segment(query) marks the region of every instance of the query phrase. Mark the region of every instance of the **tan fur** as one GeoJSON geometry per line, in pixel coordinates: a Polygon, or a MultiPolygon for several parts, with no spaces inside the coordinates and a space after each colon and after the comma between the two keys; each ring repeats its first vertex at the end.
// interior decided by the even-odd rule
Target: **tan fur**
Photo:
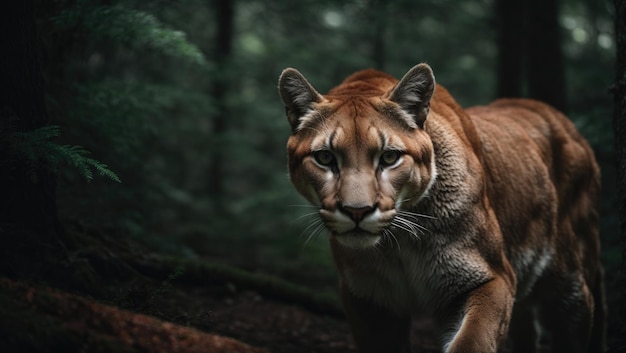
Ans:
{"type": "Polygon", "coordinates": [[[340,276],[341,295],[360,352],[409,352],[408,332],[412,314],[430,314],[435,320],[444,352],[497,352],[508,336],[514,352],[535,352],[538,339],[537,321],[550,333],[552,352],[600,352],[604,350],[604,306],[602,272],[599,260],[598,218],[599,170],[590,147],[563,114],[540,102],[522,99],[499,100],[487,106],[462,109],[442,86],[436,86],[430,67],[420,63],[399,80],[375,70],[358,71],[326,95],[319,94],[297,70],[286,69],[280,77],[279,88],[292,129],[287,146],[290,178],[298,191],[320,210],[320,216],[331,233],[331,247],[340,276]]]}

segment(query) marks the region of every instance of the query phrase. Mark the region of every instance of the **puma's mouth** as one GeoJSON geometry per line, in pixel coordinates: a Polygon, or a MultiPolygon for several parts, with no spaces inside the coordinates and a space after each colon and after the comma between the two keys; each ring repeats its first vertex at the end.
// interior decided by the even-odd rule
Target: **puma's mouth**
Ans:
{"type": "Polygon", "coordinates": [[[395,213],[395,210],[385,211],[381,211],[377,209],[361,219],[356,221],[338,210],[329,211],[321,208],[320,215],[326,226],[341,245],[352,248],[368,248],[377,245],[383,238],[384,230],[390,225],[395,213]]]}
{"type": "Polygon", "coordinates": [[[371,231],[365,229],[358,225],[356,227],[348,231],[346,231],[340,234],[341,235],[345,234],[356,235],[377,235],[377,234],[371,231]]]}
{"type": "Polygon", "coordinates": [[[358,227],[350,231],[339,234],[335,233],[333,235],[340,244],[347,247],[361,249],[369,248],[377,245],[381,241],[382,237],[380,234],[374,234],[361,229],[358,227]]]}

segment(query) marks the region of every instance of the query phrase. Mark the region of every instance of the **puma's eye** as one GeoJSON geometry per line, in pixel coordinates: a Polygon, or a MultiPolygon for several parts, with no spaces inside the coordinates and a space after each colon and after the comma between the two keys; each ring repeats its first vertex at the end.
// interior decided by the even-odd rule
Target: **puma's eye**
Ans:
{"type": "Polygon", "coordinates": [[[386,151],[381,155],[380,160],[380,165],[385,166],[390,166],[396,163],[402,154],[398,151],[394,150],[388,150],[390,151],[386,151]]]}
{"type": "Polygon", "coordinates": [[[327,150],[319,150],[321,151],[316,151],[313,155],[317,163],[318,163],[323,166],[330,166],[334,164],[335,163],[335,159],[334,154],[327,150]]]}

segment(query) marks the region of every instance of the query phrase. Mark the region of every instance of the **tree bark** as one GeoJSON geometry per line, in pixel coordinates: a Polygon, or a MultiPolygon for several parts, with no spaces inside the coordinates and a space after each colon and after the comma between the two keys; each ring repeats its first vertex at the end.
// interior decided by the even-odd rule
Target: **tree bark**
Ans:
{"type": "MultiPolygon", "coordinates": [[[[626,0],[614,0],[615,10],[615,28],[616,44],[617,48],[616,53],[616,79],[613,87],[614,103],[614,111],[613,122],[615,150],[617,169],[617,174],[620,228],[620,236],[622,243],[622,261],[621,272],[618,279],[619,284],[615,288],[621,288],[621,307],[616,309],[620,317],[622,329],[626,323],[626,21],[626,0]]],[[[626,346],[626,339],[622,334],[621,341],[621,347],[626,346]]]]}
{"type": "Polygon", "coordinates": [[[527,56],[528,84],[530,97],[546,102],[563,111],[567,110],[565,94],[564,62],[561,44],[561,35],[558,17],[559,13],[559,0],[527,0],[528,10],[523,12],[526,16],[525,45],[527,56]]]}
{"type": "Polygon", "coordinates": [[[211,155],[211,162],[209,174],[209,183],[208,190],[213,200],[214,207],[218,211],[223,209],[224,187],[224,149],[223,139],[228,129],[228,124],[229,110],[226,100],[230,86],[229,68],[229,64],[232,52],[232,46],[234,35],[234,17],[235,13],[234,4],[234,0],[211,0],[215,13],[215,22],[217,25],[214,42],[213,55],[216,68],[216,75],[210,89],[215,106],[215,113],[213,117],[213,135],[215,142],[211,155]]]}
{"type": "Polygon", "coordinates": [[[497,91],[497,97],[522,97],[522,85],[524,42],[524,18],[523,13],[524,9],[523,0],[497,0],[495,4],[497,29],[498,36],[497,41],[498,52],[497,71],[498,82],[497,91]]]}
{"type": "Polygon", "coordinates": [[[58,227],[55,196],[56,181],[55,176],[40,163],[27,163],[16,151],[15,143],[10,141],[10,137],[18,133],[27,133],[44,126],[48,123],[44,98],[44,89],[35,22],[35,3],[31,0],[14,0],[4,5],[0,17],[0,44],[4,48],[0,65],[0,136],[5,145],[0,147],[0,164],[2,168],[0,175],[0,233],[18,229],[31,229],[39,233],[53,231],[58,227]]]}

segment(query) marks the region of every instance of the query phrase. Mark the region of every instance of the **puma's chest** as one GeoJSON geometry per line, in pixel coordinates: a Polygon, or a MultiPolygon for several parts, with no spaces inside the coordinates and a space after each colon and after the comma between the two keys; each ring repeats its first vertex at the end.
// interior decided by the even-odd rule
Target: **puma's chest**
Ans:
{"type": "Polygon", "coordinates": [[[387,242],[384,248],[372,250],[362,254],[357,258],[350,256],[351,260],[341,267],[341,276],[348,288],[357,296],[369,299],[378,304],[391,309],[398,313],[417,312],[432,312],[447,304],[458,295],[490,279],[491,275],[487,264],[473,251],[455,246],[447,246],[442,249],[420,247],[414,240],[398,237],[398,242],[387,242]]]}

